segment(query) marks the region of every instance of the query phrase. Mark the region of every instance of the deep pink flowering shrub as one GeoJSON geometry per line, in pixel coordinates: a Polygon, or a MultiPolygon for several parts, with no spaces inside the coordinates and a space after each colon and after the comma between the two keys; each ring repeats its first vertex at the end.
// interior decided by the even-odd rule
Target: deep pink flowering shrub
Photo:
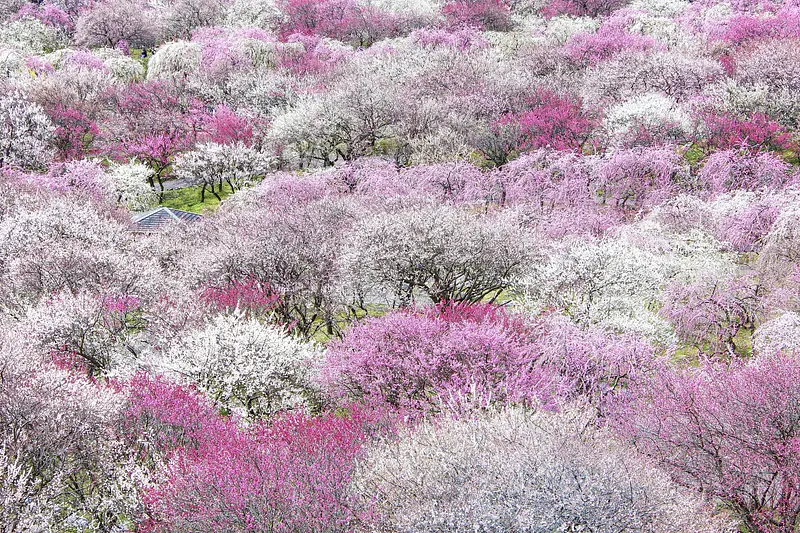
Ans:
{"type": "Polygon", "coordinates": [[[580,151],[587,142],[596,124],[596,120],[583,110],[580,99],[570,95],[559,95],[547,90],[539,90],[535,96],[527,103],[525,111],[504,114],[491,124],[492,140],[483,150],[485,157],[498,166],[504,165],[514,153],[543,148],[548,148],[561,151],[580,151]]]}
{"type": "Polygon", "coordinates": [[[317,35],[309,35],[301,33],[296,33],[286,37],[287,43],[303,43],[303,54],[281,54],[277,62],[280,66],[299,76],[319,74],[332,70],[338,64],[353,54],[352,50],[342,47],[332,47],[317,35]]]}
{"type": "Polygon", "coordinates": [[[739,13],[732,16],[716,27],[711,28],[711,36],[724,42],[738,46],[745,45],[754,41],[781,38],[800,38],[800,11],[796,6],[788,5],[783,7],[778,12],[763,14],[739,13]]]}
{"type": "Polygon", "coordinates": [[[222,418],[200,393],[177,385],[165,379],[157,376],[153,378],[145,374],[138,374],[129,381],[128,403],[122,432],[138,450],[142,458],[164,457],[177,450],[184,448],[197,448],[206,447],[222,439],[230,433],[235,433],[236,425],[234,420],[222,418]]]}
{"type": "Polygon", "coordinates": [[[242,281],[235,280],[219,285],[209,284],[200,290],[200,299],[211,308],[221,311],[230,312],[235,310],[243,312],[247,315],[267,315],[279,304],[280,295],[275,292],[266,284],[254,278],[248,278],[242,281]]]}
{"type": "Polygon", "coordinates": [[[52,142],[56,149],[57,159],[62,160],[80,159],[91,153],[94,140],[98,137],[100,131],[96,123],[90,119],[80,110],[72,108],[65,108],[61,103],[46,111],[55,125],[52,142]]]}
{"type": "Polygon", "coordinates": [[[252,121],[237,114],[227,106],[221,105],[216,108],[214,112],[205,119],[205,127],[212,142],[220,144],[234,144],[238,142],[248,145],[252,144],[253,140],[253,132],[252,121]]]}
{"type": "Polygon", "coordinates": [[[735,362],[730,365],[706,364],[694,370],[680,370],[665,366],[648,378],[632,384],[626,401],[617,406],[615,427],[633,440],[640,449],[660,462],[677,480],[694,489],[721,499],[737,513],[751,533],[792,533],[800,524],[800,360],[794,357],[762,357],[747,363],[735,362]]]}
{"type": "Polygon", "coordinates": [[[328,37],[362,46],[367,46],[380,39],[395,34],[406,21],[395,15],[383,12],[367,4],[349,0],[285,0],[283,8],[287,18],[282,22],[279,32],[284,38],[293,34],[314,35],[328,37]]]}
{"type": "Polygon", "coordinates": [[[127,428],[129,435],[146,448],[144,457],[156,450],[163,460],[153,462],[155,484],[146,489],[143,499],[148,518],[140,526],[142,531],[171,533],[205,531],[248,532],[256,531],[271,532],[297,531],[318,532],[348,532],[369,514],[369,510],[354,511],[353,497],[348,489],[354,462],[373,433],[386,429],[384,418],[374,412],[352,408],[340,414],[327,414],[315,417],[298,414],[280,416],[267,423],[244,428],[236,420],[221,418],[200,395],[157,378],[138,376],[132,382],[127,428]]]}
{"type": "Polygon", "coordinates": [[[775,121],[763,114],[756,113],[746,120],[727,114],[708,113],[703,118],[707,130],[703,137],[703,141],[709,148],[717,150],[742,149],[755,153],[765,149],[776,150],[784,150],[791,147],[791,135],[775,121]]]}
{"type": "Polygon", "coordinates": [[[110,121],[104,135],[105,140],[117,159],[125,161],[135,157],[153,168],[159,181],[166,175],[176,153],[189,148],[193,145],[202,118],[201,105],[198,101],[181,94],[177,87],[161,81],[150,81],[131,84],[115,95],[114,104],[118,113],[114,120],[110,121]]]}
{"type": "Polygon", "coordinates": [[[67,31],[71,31],[74,27],[74,23],[69,14],[55,4],[47,2],[42,4],[34,3],[27,3],[22,6],[13,17],[15,19],[27,17],[35,18],[44,24],[67,31]]]}
{"type": "Polygon", "coordinates": [[[350,329],[342,340],[331,343],[322,369],[323,379],[333,394],[341,398],[366,401],[371,404],[386,404],[415,416],[438,412],[445,406],[457,409],[472,402],[513,403],[551,406],[560,390],[559,378],[539,363],[539,355],[532,340],[535,329],[499,308],[488,305],[445,304],[433,308],[397,311],[379,318],[370,319],[350,329]]]}

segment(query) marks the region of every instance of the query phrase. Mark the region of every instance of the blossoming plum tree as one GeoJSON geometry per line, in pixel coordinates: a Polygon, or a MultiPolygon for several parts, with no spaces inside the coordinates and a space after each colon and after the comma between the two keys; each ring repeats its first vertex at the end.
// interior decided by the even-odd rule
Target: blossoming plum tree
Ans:
{"type": "Polygon", "coordinates": [[[0,167],[15,167],[41,169],[48,163],[51,156],[51,150],[49,144],[54,131],[52,123],[40,106],[29,102],[19,94],[0,97],[0,167]]]}
{"type": "Polygon", "coordinates": [[[343,259],[345,267],[355,284],[395,305],[406,305],[420,295],[435,302],[456,301],[477,302],[489,297],[495,301],[504,289],[508,288],[532,254],[529,245],[520,234],[520,228],[511,217],[493,216],[479,217],[455,208],[424,207],[389,213],[380,213],[362,221],[349,237],[343,259]]]}
{"type": "Polygon", "coordinates": [[[501,309],[486,305],[444,304],[431,309],[398,311],[370,320],[348,330],[343,339],[330,344],[323,368],[323,375],[331,390],[339,396],[368,403],[387,404],[414,417],[449,409],[458,411],[488,403],[513,403],[551,407],[560,391],[559,377],[537,362],[539,355],[529,337],[534,335],[535,328],[529,329],[521,319],[508,315],[501,309]]]}
{"type": "Polygon", "coordinates": [[[519,409],[510,409],[465,420],[446,419],[435,424],[425,424],[370,452],[359,468],[355,481],[365,501],[371,503],[373,493],[383,529],[391,532],[434,531],[445,533],[471,531],[579,531],[582,527],[592,531],[607,532],[628,529],[640,531],[689,532],[733,531],[723,518],[714,518],[702,496],[685,491],[640,456],[610,439],[606,433],[587,426],[591,419],[573,410],[557,414],[527,413],[519,409]]]}
{"type": "Polygon", "coordinates": [[[735,362],[730,367],[709,363],[694,370],[664,368],[632,387],[630,402],[623,405],[619,424],[623,433],[631,437],[639,449],[656,459],[682,483],[699,491],[721,498],[733,508],[752,532],[787,532],[796,527],[800,516],[798,501],[798,417],[798,373],[800,369],[796,358],[764,354],[750,363],[735,362]]]}
{"type": "Polygon", "coordinates": [[[144,497],[148,518],[142,525],[145,531],[156,533],[193,532],[199,527],[210,529],[222,527],[230,532],[298,530],[314,532],[348,532],[369,515],[357,509],[349,484],[354,464],[372,434],[382,431],[387,419],[379,413],[353,409],[343,416],[329,414],[313,417],[297,414],[282,416],[267,424],[241,429],[234,420],[220,417],[201,396],[161,379],[139,376],[133,381],[127,428],[132,438],[144,443],[143,455],[152,457],[160,482],[150,487],[144,497]]]}
{"type": "Polygon", "coordinates": [[[314,403],[316,394],[310,380],[310,375],[317,353],[313,346],[304,344],[292,338],[280,327],[263,323],[255,318],[244,318],[240,312],[227,315],[217,315],[201,329],[191,331],[173,344],[166,365],[168,369],[207,393],[214,404],[226,410],[240,412],[251,418],[265,417],[278,411],[310,406],[314,403]]]}

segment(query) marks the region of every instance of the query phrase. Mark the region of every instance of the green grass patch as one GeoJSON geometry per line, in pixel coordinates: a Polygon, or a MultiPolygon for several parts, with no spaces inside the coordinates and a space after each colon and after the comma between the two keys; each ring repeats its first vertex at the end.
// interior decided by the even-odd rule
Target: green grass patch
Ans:
{"type": "Polygon", "coordinates": [[[145,69],[145,73],[147,72],[149,59],[152,55],[151,51],[147,56],[143,57],[143,50],[136,48],[130,48],[130,57],[139,61],[145,69]]]}
{"type": "MultiPolygon", "coordinates": [[[[201,202],[201,186],[195,186],[184,188],[164,191],[163,198],[160,205],[166,207],[201,214],[212,212],[219,206],[220,202],[209,190],[206,190],[205,199],[201,202]]],[[[234,193],[226,183],[218,193],[223,200],[234,193]]]]}
{"type": "MultiPolygon", "coordinates": [[[[720,356],[727,359],[729,355],[724,351],[724,347],[714,346],[707,340],[698,344],[684,344],[676,348],[671,355],[672,362],[684,366],[698,366],[700,363],[700,354],[716,353],[720,356]]],[[[754,328],[746,328],[742,327],[733,338],[735,356],[746,359],[752,357],[753,353],[753,342],[752,337],[754,332],[754,328]]]]}
{"type": "Polygon", "coordinates": [[[752,357],[753,353],[753,338],[754,328],[741,328],[734,337],[733,341],[736,347],[736,351],[737,355],[747,358],[752,357]]]}
{"type": "Polygon", "coordinates": [[[702,147],[695,145],[691,145],[683,154],[684,159],[692,166],[697,166],[703,161],[706,156],[706,151],[701,148],[702,147]]]}

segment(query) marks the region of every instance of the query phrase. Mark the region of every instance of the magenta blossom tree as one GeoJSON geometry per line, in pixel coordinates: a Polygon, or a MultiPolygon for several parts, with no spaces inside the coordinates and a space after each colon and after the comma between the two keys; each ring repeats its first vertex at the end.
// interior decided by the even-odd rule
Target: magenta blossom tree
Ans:
{"type": "Polygon", "coordinates": [[[56,158],[62,160],[80,159],[91,153],[94,140],[99,135],[100,131],[96,123],[80,110],[72,108],[66,108],[59,103],[51,109],[47,110],[48,115],[55,126],[52,142],[56,149],[56,158]]]}
{"type": "Polygon", "coordinates": [[[596,121],[588,114],[581,109],[581,100],[570,95],[559,95],[548,90],[539,90],[526,106],[530,109],[521,112],[504,114],[491,124],[492,137],[483,151],[485,157],[498,166],[502,166],[515,154],[529,150],[548,148],[561,151],[580,151],[589,140],[596,121]]]}
{"type": "MultiPolygon", "coordinates": [[[[178,89],[164,82],[157,81],[142,83],[134,83],[116,95],[115,102],[116,111],[120,114],[115,120],[109,121],[108,131],[104,133],[110,148],[118,158],[125,160],[136,158],[150,166],[154,172],[153,176],[163,189],[162,179],[168,175],[174,156],[179,152],[189,148],[194,144],[203,115],[200,111],[200,103],[179,93],[178,89]]],[[[155,182],[150,177],[153,187],[155,182]]]]}
{"type": "Polygon", "coordinates": [[[157,482],[147,489],[144,498],[148,519],[141,525],[142,531],[156,533],[195,532],[199,530],[237,532],[264,531],[348,532],[365,517],[356,512],[348,487],[354,464],[371,435],[385,427],[381,417],[370,411],[350,409],[345,414],[310,417],[300,414],[280,416],[270,422],[242,429],[235,420],[221,418],[199,394],[158,379],[139,376],[132,381],[127,428],[129,436],[140,444],[141,457],[155,468],[157,482]]]}
{"type": "Polygon", "coordinates": [[[785,150],[791,147],[791,134],[775,121],[761,113],[755,113],[746,120],[726,113],[721,114],[709,113],[703,116],[707,131],[702,140],[709,148],[717,150],[742,149],[753,153],[757,153],[762,150],[785,150]]]}

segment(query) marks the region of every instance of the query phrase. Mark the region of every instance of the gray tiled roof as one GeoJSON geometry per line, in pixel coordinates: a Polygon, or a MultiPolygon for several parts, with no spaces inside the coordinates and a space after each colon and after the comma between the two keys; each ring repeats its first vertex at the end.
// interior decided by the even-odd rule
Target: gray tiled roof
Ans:
{"type": "Polygon", "coordinates": [[[203,216],[198,214],[175,209],[168,208],[163,206],[143,213],[133,215],[134,231],[148,233],[156,232],[161,230],[168,224],[173,222],[186,223],[192,223],[202,220],[203,216]]]}

